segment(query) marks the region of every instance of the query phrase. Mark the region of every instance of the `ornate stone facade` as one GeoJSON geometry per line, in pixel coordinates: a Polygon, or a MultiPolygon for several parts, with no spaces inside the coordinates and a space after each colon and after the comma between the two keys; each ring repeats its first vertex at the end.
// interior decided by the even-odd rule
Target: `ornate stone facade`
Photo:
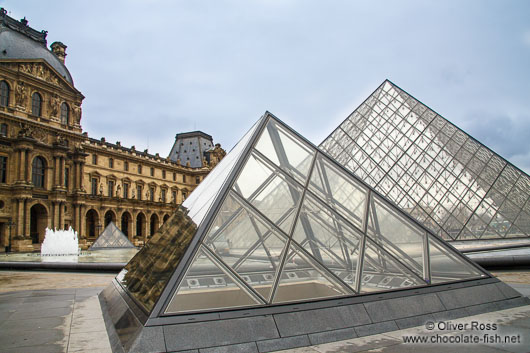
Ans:
{"type": "Polygon", "coordinates": [[[142,245],[149,238],[225,154],[219,147],[208,151],[208,164],[199,168],[186,167],[159,155],[124,147],[118,142],[114,144],[88,137],[81,127],[81,106],[84,96],[75,88],[64,63],[66,45],[57,42],[52,44],[53,53],[46,48],[46,33],[36,31],[27,26],[27,22],[13,20],[1,9],[0,41],[7,44],[6,53],[0,55],[0,247],[11,246],[12,251],[30,251],[38,249],[43,240],[45,227],[61,229],[71,227],[78,232],[83,248],[88,247],[109,222],[113,221],[135,245],[142,245]],[[27,47],[38,45],[32,52],[40,55],[15,56],[18,45],[26,45],[24,53],[28,53],[27,47]],[[21,43],[21,34],[28,43],[21,43]]]}

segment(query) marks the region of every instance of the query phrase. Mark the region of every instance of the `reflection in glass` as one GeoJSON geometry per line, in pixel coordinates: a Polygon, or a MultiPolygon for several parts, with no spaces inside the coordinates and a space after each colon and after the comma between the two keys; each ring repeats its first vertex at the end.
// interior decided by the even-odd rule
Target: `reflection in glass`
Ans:
{"type": "Polygon", "coordinates": [[[204,242],[220,259],[242,278],[244,282],[253,288],[268,301],[270,296],[274,278],[280,263],[280,258],[287,240],[275,230],[269,226],[256,214],[240,203],[230,194],[225,200],[204,242]]]}
{"type": "Polygon", "coordinates": [[[390,254],[380,247],[367,237],[366,240],[361,280],[361,293],[372,292],[425,285],[426,283],[422,281],[408,269],[394,260],[390,254]]]}
{"type": "Polygon", "coordinates": [[[306,144],[293,134],[282,127],[277,123],[271,119],[267,125],[265,130],[256,145],[256,149],[284,171],[304,185],[309,174],[312,158],[315,152],[314,149],[306,144]]]}
{"type": "Polygon", "coordinates": [[[208,309],[218,309],[249,306],[260,304],[260,302],[249,295],[243,288],[241,284],[226,271],[220,268],[207,254],[206,250],[200,249],[187,272],[185,276],[181,281],[180,286],[166,309],[166,313],[197,311],[208,309]]]}
{"type": "Polygon", "coordinates": [[[131,260],[118,275],[116,278],[123,288],[137,300],[147,311],[151,311],[155,303],[158,299],[167,282],[175,270],[197,230],[197,226],[190,217],[186,216],[186,210],[180,207],[175,212],[152,237],[147,243],[131,260]]]}
{"type": "Polygon", "coordinates": [[[292,243],[280,278],[276,292],[273,299],[273,303],[277,303],[293,301],[302,301],[304,300],[342,296],[354,293],[350,290],[338,282],[324,269],[304,254],[292,243]]]}
{"type": "Polygon", "coordinates": [[[328,269],[332,271],[351,287],[355,289],[355,279],[358,260],[359,250],[362,234],[350,226],[334,213],[310,195],[306,194],[294,232],[293,239],[318,261],[328,269]]]}

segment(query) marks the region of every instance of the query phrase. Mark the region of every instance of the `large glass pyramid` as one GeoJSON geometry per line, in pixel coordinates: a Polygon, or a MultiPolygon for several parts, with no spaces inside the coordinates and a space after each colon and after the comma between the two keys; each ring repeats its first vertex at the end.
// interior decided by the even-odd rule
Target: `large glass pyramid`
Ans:
{"type": "Polygon", "coordinates": [[[385,82],[364,102],[321,144],[320,148],[334,158],[343,166],[433,232],[448,240],[530,237],[530,177],[513,165],[389,81],[385,82]]]}
{"type": "Polygon", "coordinates": [[[125,234],[119,230],[117,226],[111,221],[99,236],[89,249],[90,250],[112,249],[119,248],[134,248],[135,246],[130,242],[125,234]]]}
{"type": "Polygon", "coordinates": [[[215,312],[245,308],[271,307],[284,304],[321,300],[480,278],[490,276],[381,196],[271,114],[267,112],[208,176],[160,230],[132,260],[117,277],[119,284],[149,317],[167,322],[169,316],[201,312],[215,312]]]}

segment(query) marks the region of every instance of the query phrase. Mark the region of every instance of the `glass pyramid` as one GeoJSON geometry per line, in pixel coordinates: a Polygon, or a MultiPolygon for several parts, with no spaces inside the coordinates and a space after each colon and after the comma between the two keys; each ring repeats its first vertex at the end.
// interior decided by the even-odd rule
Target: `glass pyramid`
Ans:
{"type": "Polygon", "coordinates": [[[320,144],[320,149],[336,159],[339,163],[430,230],[448,240],[530,237],[530,177],[510,163],[392,83],[388,79],[327,138],[320,144]]]}
{"type": "Polygon", "coordinates": [[[133,248],[135,247],[129,240],[125,234],[121,232],[115,224],[111,221],[88,250],[96,250],[118,248],[133,248]]]}
{"type": "Polygon", "coordinates": [[[122,287],[150,318],[167,320],[168,316],[249,308],[270,307],[287,303],[305,302],[335,298],[486,277],[485,272],[380,196],[369,187],[280,121],[270,113],[266,113],[192,194],[156,235],[131,261],[117,277],[122,287]]]}

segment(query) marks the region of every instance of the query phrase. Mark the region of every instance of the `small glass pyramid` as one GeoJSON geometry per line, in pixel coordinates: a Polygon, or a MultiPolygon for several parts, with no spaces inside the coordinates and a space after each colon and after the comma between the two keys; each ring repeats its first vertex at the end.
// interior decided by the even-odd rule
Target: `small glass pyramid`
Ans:
{"type": "Polygon", "coordinates": [[[191,313],[265,307],[349,296],[486,277],[486,273],[378,194],[271,114],[267,112],[210,174],[150,241],[131,261],[117,277],[122,287],[145,311],[151,319],[191,313]]]}
{"type": "Polygon", "coordinates": [[[447,240],[507,238],[530,237],[530,177],[519,169],[389,81],[387,80],[328,137],[321,143],[320,148],[379,193],[393,202],[427,228],[447,240]]]}
{"type": "Polygon", "coordinates": [[[111,221],[98,237],[94,243],[90,246],[89,250],[96,250],[118,248],[133,248],[135,247],[129,240],[125,234],[119,230],[117,226],[111,221]]]}

